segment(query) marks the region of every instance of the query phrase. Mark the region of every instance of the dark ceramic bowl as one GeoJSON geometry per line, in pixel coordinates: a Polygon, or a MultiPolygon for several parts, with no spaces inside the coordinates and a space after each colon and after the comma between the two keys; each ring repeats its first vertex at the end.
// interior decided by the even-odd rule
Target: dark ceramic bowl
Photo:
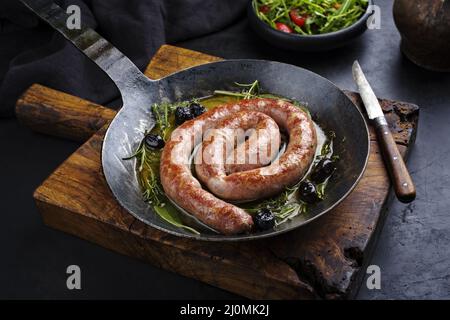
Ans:
{"type": "Polygon", "coordinates": [[[248,11],[248,18],[250,24],[257,34],[271,44],[279,48],[297,51],[311,52],[324,51],[334,49],[346,45],[367,30],[367,19],[372,15],[373,11],[372,7],[373,1],[369,0],[369,5],[364,15],[356,22],[347,28],[339,30],[339,31],[315,35],[310,35],[290,34],[274,29],[266,23],[259,19],[255,12],[252,3],[254,2],[249,0],[248,11]]]}

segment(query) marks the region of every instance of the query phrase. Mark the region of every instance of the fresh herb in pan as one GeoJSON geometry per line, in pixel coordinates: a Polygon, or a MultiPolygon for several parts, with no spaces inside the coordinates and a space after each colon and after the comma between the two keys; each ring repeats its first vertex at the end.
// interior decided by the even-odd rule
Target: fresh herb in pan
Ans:
{"type": "MultiPolygon", "coordinates": [[[[258,98],[281,99],[292,103],[308,112],[302,105],[295,101],[262,92],[258,80],[248,84],[236,83],[236,91],[215,91],[213,96],[184,102],[170,103],[166,102],[152,105],[151,109],[155,119],[155,126],[150,132],[146,132],[134,155],[126,159],[136,158],[137,164],[137,174],[139,182],[143,190],[143,199],[153,206],[155,212],[160,218],[177,227],[183,228],[194,233],[198,233],[195,229],[183,224],[177,210],[165,196],[160,180],[159,173],[160,156],[165,143],[174,129],[185,121],[195,118],[210,109],[222,104],[247,99],[258,98]]],[[[333,156],[333,141],[335,137],[333,133],[328,133],[326,141],[322,142],[320,151],[316,155],[312,168],[305,180],[292,187],[287,189],[281,194],[275,197],[257,202],[241,205],[245,210],[253,215],[256,228],[260,230],[266,230],[277,226],[297,216],[306,213],[309,204],[324,198],[326,185],[335,168],[337,157],[333,156]]]]}
{"type": "Polygon", "coordinates": [[[286,101],[293,104],[305,112],[310,116],[309,110],[297,101],[278,96],[273,94],[261,92],[260,87],[259,81],[255,79],[254,83],[246,84],[235,83],[236,86],[243,88],[240,92],[219,90],[214,91],[214,96],[227,96],[242,99],[264,98],[271,99],[277,99],[286,101]]]}
{"type": "MultiPolygon", "coordinates": [[[[234,97],[242,99],[247,99],[262,98],[275,99],[284,100],[292,103],[297,106],[301,106],[298,102],[282,97],[273,94],[267,93],[263,93],[261,90],[259,81],[256,80],[252,83],[248,84],[234,83],[238,88],[242,88],[241,91],[230,91],[218,90],[214,91],[214,96],[227,96],[234,97]]],[[[308,109],[304,108],[305,112],[308,109]]]]}
{"type": "MultiPolygon", "coordinates": [[[[164,194],[159,178],[159,173],[158,171],[160,159],[160,150],[156,150],[149,148],[145,142],[147,140],[144,138],[139,145],[135,153],[130,157],[123,159],[126,160],[136,158],[139,183],[143,189],[143,196],[144,200],[153,205],[158,206],[164,206],[163,198],[164,194]]],[[[149,132],[144,135],[147,136],[149,132]]]]}
{"type": "Polygon", "coordinates": [[[214,91],[214,95],[219,95],[230,96],[239,98],[244,99],[249,99],[258,97],[260,93],[260,87],[259,82],[260,81],[256,80],[253,83],[249,84],[241,84],[236,82],[235,85],[239,87],[243,88],[240,92],[228,91],[218,90],[214,91]]]}
{"type": "MultiPolygon", "coordinates": [[[[306,212],[308,206],[324,199],[325,195],[325,190],[329,179],[334,172],[337,158],[333,156],[333,141],[335,137],[334,132],[328,132],[327,139],[323,144],[319,153],[317,154],[309,174],[300,182],[291,188],[287,188],[283,193],[275,197],[268,199],[253,206],[251,205],[243,206],[245,210],[251,214],[258,220],[262,216],[266,218],[269,212],[274,216],[275,227],[297,216],[306,212]],[[315,180],[319,175],[321,180],[315,180]]],[[[263,223],[262,225],[268,225],[263,223]]]]}
{"type": "Polygon", "coordinates": [[[163,103],[159,104],[153,104],[151,107],[152,112],[155,118],[155,125],[159,130],[162,135],[162,136],[165,141],[167,133],[170,128],[169,116],[173,111],[174,106],[172,104],[166,103],[163,103]]]}
{"type": "Polygon", "coordinates": [[[263,212],[267,215],[269,211],[274,217],[274,225],[276,226],[283,223],[289,219],[291,219],[300,214],[304,213],[307,209],[307,205],[295,198],[295,194],[298,189],[298,185],[295,186],[287,189],[280,195],[263,201],[259,203],[254,206],[244,206],[244,208],[247,212],[251,214],[257,219],[259,215],[263,212]]]}
{"type": "MultiPolygon", "coordinates": [[[[134,154],[130,157],[123,159],[125,160],[136,159],[137,163],[137,175],[140,186],[142,187],[143,199],[151,205],[160,218],[176,227],[182,228],[196,234],[200,233],[194,229],[183,224],[176,210],[167,199],[165,195],[160,181],[159,170],[161,151],[165,144],[165,141],[173,130],[175,126],[174,119],[174,113],[179,108],[189,107],[197,101],[189,101],[175,104],[165,103],[151,105],[151,109],[155,119],[155,126],[150,132],[146,132],[143,139],[134,154]]],[[[198,108],[197,104],[194,108],[198,108]]]]}
{"type": "Polygon", "coordinates": [[[173,115],[178,108],[187,107],[189,102],[185,102],[173,104],[165,102],[158,104],[152,104],[151,109],[155,119],[155,129],[160,133],[164,140],[166,140],[169,134],[174,128],[171,118],[173,117],[173,115]]]}
{"type": "Polygon", "coordinates": [[[320,1],[310,0],[253,0],[253,5],[256,15],[264,22],[273,28],[284,32],[305,35],[323,34],[340,30],[345,28],[355,23],[366,11],[368,4],[368,0],[324,0],[320,1]]]}
{"type": "MultiPolygon", "coordinates": [[[[160,218],[173,225],[176,227],[182,228],[195,234],[199,234],[199,232],[188,226],[183,224],[176,211],[168,201],[164,193],[159,177],[159,169],[161,150],[150,148],[148,146],[145,142],[145,137],[138,147],[138,148],[134,155],[123,160],[126,160],[136,158],[138,166],[137,167],[139,184],[140,184],[143,190],[143,199],[151,205],[160,218]]],[[[146,136],[150,135],[148,132],[146,136]]]]}

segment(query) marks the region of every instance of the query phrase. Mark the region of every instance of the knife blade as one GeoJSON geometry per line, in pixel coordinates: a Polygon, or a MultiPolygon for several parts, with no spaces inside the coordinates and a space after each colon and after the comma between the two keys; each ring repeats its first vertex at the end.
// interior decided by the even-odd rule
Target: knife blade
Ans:
{"type": "Polygon", "coordinates": [[[408,203],[414,200],[416,196],[416,190],[414,184],[393,137],[381,107],[376,96],[363,72],[361,67],[357,61],[355,61],[352,68],[353,78],[358,87],[361,97],[370,120],[372,120],[374,125],[383,158],[391,178],[397,198],[402,202],[408,203]]]}
{"type": "Polygon", "coordinates": [[[376,96],[366,78],[358,62],[359,61],[355,61],[352,69],[353,73],[353,77],[357,85],[362,99],[368,115],[369,119],[373,120],[379,117],[385,117],[383,112],[376,96]]]}

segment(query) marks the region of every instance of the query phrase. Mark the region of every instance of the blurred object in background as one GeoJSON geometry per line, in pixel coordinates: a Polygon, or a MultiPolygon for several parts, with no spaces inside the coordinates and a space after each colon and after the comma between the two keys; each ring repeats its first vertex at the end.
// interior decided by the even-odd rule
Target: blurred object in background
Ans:
{"type": "Polygon", "coordinates": [[[394,7],[394,19],[397,27],[402,37],[402,41],[401,48],[404,54],[414,63],[424,68],[435,71],[450,72],[450,0],[395,0],[394,7]]]}

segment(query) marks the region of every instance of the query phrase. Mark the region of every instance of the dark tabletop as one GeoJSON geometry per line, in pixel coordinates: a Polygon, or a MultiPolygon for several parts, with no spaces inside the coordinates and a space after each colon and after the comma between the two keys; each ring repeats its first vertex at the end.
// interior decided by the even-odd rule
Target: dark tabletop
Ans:
{"type": "MultiPolygon", "coordinates": [[[[354,59],[359,60],[378,96],[417,103],[421,108],[417,141],[411,153],[408,165],[417,186],[417,201],[406,206],[394,200],[390,202],[388,216],[371,263],[381,267],[382,290],[369,290],[363,285],[357,297],[362,299],[395,298],[450,298],[450,182],[450,82],[450,75],[433,73],[418,68],[403,57],[399,49],[400,38],[393,23],[391,1],[377,1],[381,8],[382,21],[380,30],[370,30],[349,47],[322,54],[300,54],[281,51],[267,45],[250,30],[244,17],[226,30],[201,38],[177,44],[184,47],[227,58],[259,58],[286,62],[304,67],[328,78],[342,88],[355,90],[351,75],[351,65],[354,59]]],[[[53,170],[77,148],[78,144],[33,133],[13,120],[0,119],[1,156],[0,161],[0,214],[0,298],[196,298],[200,299],[223,298],[239,298],[234,295],[202,283],[173,274],[107,250],[90,243],[44,226],[33,201],[32,192],[53,170]],[[72,264],[80,265],[82,273],[82,290],[69,291],[66,287],[66,267],[72,264]]]]}

